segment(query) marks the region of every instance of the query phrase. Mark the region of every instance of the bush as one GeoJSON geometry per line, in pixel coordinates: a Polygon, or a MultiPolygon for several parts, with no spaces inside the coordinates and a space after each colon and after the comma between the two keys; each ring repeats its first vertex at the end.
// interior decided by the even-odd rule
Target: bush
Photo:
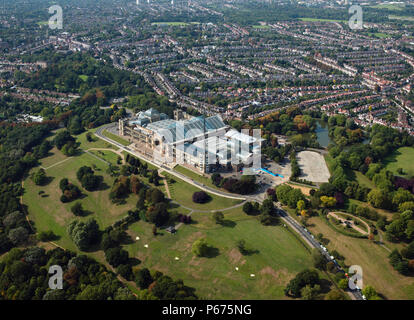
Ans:
{"type": "Polygon", "coordinates": [[[192,253],[197,256],[199,257],[203,257],[207,255],[209,248],[209,244],[208,244],[206,239],[202,238],[195,241],[192,246],[192,253]]]}
{"type": "Polygon", "coordinates": [[[194,192],[194,193],[192,197],[193,202],[202,204],[208,202],[210,200],[210,196],[205,192],[203,191],[194,192]]]}

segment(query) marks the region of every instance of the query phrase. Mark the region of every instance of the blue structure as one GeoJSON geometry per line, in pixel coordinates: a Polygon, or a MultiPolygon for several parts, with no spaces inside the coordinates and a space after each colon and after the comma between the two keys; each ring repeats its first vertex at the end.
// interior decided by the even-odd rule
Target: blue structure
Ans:
{"type": "Polygon", "coordinates": [[[279,174],[276,174],[266,169],[262,168],[260,170],[269,174],[276,177],[278,176],[282,178],[283,178],[283,176],[279,174]]]}

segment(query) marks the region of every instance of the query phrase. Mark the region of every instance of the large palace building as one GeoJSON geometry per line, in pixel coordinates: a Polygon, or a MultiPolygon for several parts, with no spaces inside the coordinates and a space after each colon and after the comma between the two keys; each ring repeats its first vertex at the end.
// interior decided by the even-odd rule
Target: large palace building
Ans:
{"type": "Polygon", "coordinates": [[[134,150],[150,157],[157,163],[170,165],[181,164],[206,173],[222,169],[234,169],[238,170],[242,167],[250,166],[260,160],[260,145],[263,139],[238,132],[224,123],[219,114],[207,118],[203,116],[193,117],[180,110],[174,110],[174,119],[169,119],[167,115],[152,108],[144,112],[140,112],[133,118],[119,120],[119,134],[130,141],[134,150]]]}

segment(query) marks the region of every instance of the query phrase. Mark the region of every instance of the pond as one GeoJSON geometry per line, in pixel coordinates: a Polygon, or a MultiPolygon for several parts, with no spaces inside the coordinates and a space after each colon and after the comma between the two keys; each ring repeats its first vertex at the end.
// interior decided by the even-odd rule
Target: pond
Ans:
{"type": "MultiPolygon", "coordinates": [[[[316,129],[315,131],[317,136],[317,140],[319,144],[320,144],[322,148],[327,148],[330,143],[335,144],[335,142],[329,137],[329,133],[328,124],[329,123],[318,120],[316,123],[316,129]]],[[[365,138],[362,142],[362,144],[367,144],[369,143],[369,139],[365,138]]],[[[343,149],[345,149],[349,148],[349,146],[348,146],[343,149]]]]}
{"type": "Polygon", "coordinates": [[[317,128],[316,126],[316,131],[317,139],[318,143],[324,148],[328,147],[329,144],[333,142],[329,136],[328,124],[325,122],[319,120],[319,121],[316,122],[317,128]]]}

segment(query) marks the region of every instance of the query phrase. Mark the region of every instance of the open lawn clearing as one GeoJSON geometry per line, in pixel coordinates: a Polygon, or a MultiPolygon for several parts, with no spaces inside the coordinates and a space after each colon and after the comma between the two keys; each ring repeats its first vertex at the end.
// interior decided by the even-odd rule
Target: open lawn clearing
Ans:
{"type": "Polygon", "coordinates": [[[335,231],[329,226],[319,217],[311,217],[308,222],[309,225],[308,229],[315,235],[321,232],[325,238],[329,240],[327,247],[329,251],[336,250],[345,257],[345,263],[347,266],[354,265],[359,265],[363,268],[364,286],[371,285],[388,299],[414,299],[414,279],[409,277],[404,277],[394,270],[388,261],[389,252],[382,247],[367,239],[359,239],[343,235],[335,231]]]}
{"type": "Polygon", "coordinates": [[[359,185],[372,189],[376,188],[375,187],[375,184],[367,177],[362,173],[358,171],[354,170],[353,172],[355,173],[355,178],[359,185]]]}
{"type": "Polygon", "coordinates": [[[115,152],[108,150],[89,150],[87,151],[102,159],[105,161],[109,162],[114,165],[118,165],[119,166],[123,164],[118,164],[118,159],[119,155],[115,152]]]}
{"type": "Polygon", "coordinates": [[[410,22],[414,21],[414,17],[410,16],[406,16],[394,15],[389,15],[388,18],[392,20],[397,20],[410,21],[410,22]]]}
{"type": "Polygon", "coordinates": [[[53,147],[49,152],[49,156],[48,156],[39,160],[40,164],[43,168],[47,168],[51,166],[61,162],[69,158],[61,152],[55,147],[53,147]]]}
{"type": "Polygon", "coordinates": [[[176,171],[188,177],[193,180],[203,184],[212,188],[218,189],[219,190],[212,182],[210,178],[199,174],[195,172],[194,171],[179,165],[178,164],[175,168],[174,166],[174,171],[176,171]]]}
{"type": "Polygon", "coordinates": [[[299,18],[299,20],[304,21],[309,21],[316,22],[314,21],[325,22],[341,22],[345,23],[348,21],[343,20],[327,19],[311,18],[299,18]]]}
{"type": "Polygon", "coordinates": [[[75,135],[77,142],[81,143],[80,144],[80,148],[87,150],[93,148],[110,148],[116,150],[119,148],[115,146],[110,143],[98,138],[93,134],[96,130],[98,128],[95,128],[90,130],[76,136],[75,135]],[[89,142],[86,138],[86,134],[90,131],[93,141],[89,142]]]}
{"type": "Polygon", "coordinates": [[[127,211],[134,208],[137,200],[137,195],[130,195],[126,200],[126,204],[120,205],[113,204],[109,199],[109,194],[114,178],[109,176],[106,172],[107,165],[87,153],[83,153],[51,168],[46,170],[47,176],[53,179],[47,186],[36,186],[29,177],[25,181],[25,192],[23,196],[23,203],[29,206],[29,218],[35,222],[35,226],[38,231],[52,230],[62,238],[55,242],[65,248],[74,249],[74,246],[66,232],[67,225],[74,219],[81,219],[95,218],[102,229],[110,225],[121,217],[125,216],[127,211]],[[76,177],[76,172],[83,165],[90,166],[96,165],[96,174],[103,176],[106,187],[102,190],[90,192],[83,189],[76,177]],[[75,184],[79,187],[85,196],[83,198],[67,203],[62,203],[60,200],[61,192],[59,188],[59,181],[63,178],[68,178],[70,182],[75,184]],[[71,213],[70,208],[77,201],[81,202],[84,209],[91,213],[85,217],[78,218],[71,213]],[[37,193],[41,190],[45,192],[45,198],[37,193]]]}
{"type": "Polygon", "coordinates": [[[130,142],[124,139],[119,136],[112,133],[106,130],[105,129],[102,133],[104,136],[117,142],[125,146],[127,146],[131,144],[130,142]]]}
{"type": "Polygon", "coordinates": [[[401,3],[396,4],[398,3],[393,4],[389,3],[390,4],[385,3],[381,3],[373,6],[368,6],[371,8],[382,9],[386,9],[396,11],[400,11],[404,10],[405,6],[405,4],[401,3]]]}
{"type": "Polygon", "coordinates": [[[315,182],[328,182],[330,175],[330,173],[326,164],[324,157],[320,154],[316,152],[310,151],[302,151],[297,154],[297,160],[300,168],[302,172],[300,178],[310,181],[315,182]]]}
{"type": "Polygon", "coordinates": [[[386,169],[392,172],[396,175],[401,175],[397,173],[397,168],[402,168],[404,172],[403,177],[407,177],[414,176],[414,147],[401,147],[392,153],[391,155],[384,159],[383,163],[386,165],[386,169]]]}
{"type": "Polygon", "coordinates": [[[172,183],[169,183],[169,187],[171,195],[173,200],[186,207],[196,210],[218,210],[234,206],[235,205],[240,204],[242,200],[233,199],[221,197],[206,192],[210,195],[211,199],[210,201],[204,204],[200,204],[192,202],[192,197],[194,192],[201,191],[201,189],[189,184],[182,180],[163,171],[164,176],[172,178],[176,182],[172,183]]]}
{"type": "Polygon", "coordinates": [[[297,239],[288,231],[280,226],[262,226],[256,218],[247,216],[239,209],[228,213],[224,211],[225,219],[233,222],[223,226],[215,226],[210,220],[211,213],[193,213],[194,223],[189,225],[183,225],[174,236],[162,230],[162,235],[153,236],[150,224],[140,221],[130,226],[130,233],[134,240],[137,235],[141,239],[125,247],[132,255],[142,261],[141,266],[166,273],[176,279],[183,279],[185,284],[196,288],[196,293],[202,298],[213,299],[288,299],[283,295],[283,290],[288,281],[295,276],[297,272],[311,266],[311,256],[297,239]],[[210,258],[196,258],[191,252],[192,242],[205,236],[214,249],[210,258]],[[251,255],[242,256],[236,247],[235,242],[241,239],[245,240],[248,248],[252,250],[251,255]],[[254,278],[250,277],[251,273],[255,274],[254,278]],[[148,248],[143,247],[148,243],[148,248]]]}
{"type": "Polygon", "coordinates": [[[189,25],[189,23],[183,22],[154,22],[150,24],[153,25],[160,25],[177,26],[185,26],[189,25]]]}

